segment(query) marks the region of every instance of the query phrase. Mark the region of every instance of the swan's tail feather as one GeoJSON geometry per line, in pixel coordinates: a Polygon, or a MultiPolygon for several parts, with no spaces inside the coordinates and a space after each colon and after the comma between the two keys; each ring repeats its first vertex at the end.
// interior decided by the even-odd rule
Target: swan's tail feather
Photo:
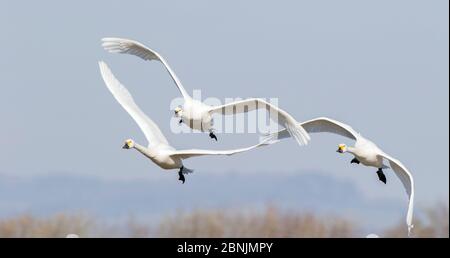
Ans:
{"type": "Polygon", "coordinates": [[[286,128],[289,133],[297,142],[300,146],[307,145],[310,139],[310,137],[309,135],[303,127],[299,125],[294,125],[286,124],[286,128]]]}
{"type": "Polygon", "coordinates": [[[182,171],[183,175],[184,173],[185,175],[194,173],[194,170],[186,168],[187,167],[183,167],[182,171]]]}

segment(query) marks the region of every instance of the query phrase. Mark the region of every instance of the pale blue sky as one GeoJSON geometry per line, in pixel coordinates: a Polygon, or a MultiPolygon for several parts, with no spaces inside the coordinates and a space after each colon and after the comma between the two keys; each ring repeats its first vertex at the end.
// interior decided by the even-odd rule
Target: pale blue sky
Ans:
{"type": "MultiPolygon", "coordinates": [[[[123,140],[130,137],[144,143],[143,134],[106,89],[98,71],[97,60],[104,59],[119,79],[128,87],[141,107],[160,127],[171,143],[178,148],[226,149],[255,144],[258,135],[219,135],[220,143],[213,143],[205,134],[175,135],[170,132],[170,101],[179,95],[170,78],[160,63],[146,63],[135,57],[108,54],[100,46],[101,37],[124,37],[138,40],[158,51],[166,58],[188,90],[202,89],[203,96],[216,98],[241,97],[279,98],[279,105],[300,121],[320,116],[327,116],[348,123],[393,156],[401,160],[415,175],[418,205],[441,200],[448,202],[449,180],[449,158],[448,1],[221,1],[90,1],[85,3],[53,1],[10,1],[0,0],[1,51],[0,138],[0,174],[23,177],[55,173],[125,179],[171,177],[176,180],[175,173],[167,174],[137,153],[124,151],[120,148],[123,140]]],[[[387,197],[404,200],[404,191],[398,180],[389,173],[390,184],[383,186],[377,181],[374,169],[350,165],[351,156],[344,157],[335,153],[337,144],[350,141],[336,136],[314,135],[310,146],[301,149],[294,141],[286,141],[270,147],[231,157],[197,158],[185,162],[198,173],[255,172],[261,171],[277,173],[312,170],[353,181],[369,198],[387,197]]],[[[197,180],[193,174],[187,180],[197,180]]]]}

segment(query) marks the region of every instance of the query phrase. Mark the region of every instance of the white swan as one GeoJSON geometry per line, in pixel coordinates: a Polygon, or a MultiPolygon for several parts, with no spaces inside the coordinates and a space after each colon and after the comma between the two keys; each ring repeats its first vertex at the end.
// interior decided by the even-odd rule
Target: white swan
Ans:
{"type": "MultiPolygon", "coordinates": [[[[413,218],[414,198],[414,182],[412,174],[408,170],[400,161],[390,156],[385,153],[371,141],[363,137],[348,125],[325,117],[321,117],[301,123],[304,129],[309,133],[319,133],[326,132],[340,135],[356,141],[354,147],[351,147],[344,144],[339,145],[337,152],[342,153],[350,153],[355,157],[350,163],[362,164],[366,166],[378,168],[377,173],[380,180],[386,184],[387,181],[382,169],[389,168],[388,166],[384,165],[384,161],[388,161],[390,166],[399,178],[406,190],[409,201],[406,222],[408,226],[408,234],[410,235],[413,226],[412,222],[413,218]]],[[[291,136],[285,130],[269,135],[265,138],[265,141],[271,141],[280,140],[291,136]]]]}
{"type": "Polygon", "coordinates": [[[174,169],[179,169],[179,178],[184,184],[185,180],[184,174],[192,173],[193,171],[184,167],[182,160],[194,157],[208,155],[231,155],[247,151],[262,146],[269,144],[265,142],[246,148],[220,151],[191,149],[187,150],[177,150],[170,146],[168,142],[156,124],[137,106],[128,90],[116,79],[109,68],[104,62],[100,61],[99,64],[101,74],[106,85],[114,97],[136,122],[145,135],[148,142],[148,147],[141,146],[130,139],[125,141],[124,149],[135,149],[151,160],[160,167],[167,170],[174,169]]]}
{"type": "Polygon", "coordinates": [[[266,108],[270,113],[272,118],[287,129],[287,130],[300,145],[306,145],[310,139],[307,133],[296,121],[291,115],[275,106],[263,100],[254,98],[230,103],[225,105],[213,107],[191,98],[172,69],[170,67],[165,59],[155,51],[136,41],[118,38],[102,38],[104,49],[112,53],[124,53],[134,55],[149,61],[154,60],[159,61],[164,65],[184,98],[184,103],[182,108],[175,108],[175,115],[180,118],[180,124],[184,123],[194,130],[198,130],[204,132],[209,132],[209,136],[217,141],[217,138],[214,133],[213,124],[213,114],[232,115],[238,113],[243,113],[252,111],[261,108],[266,108]]]}

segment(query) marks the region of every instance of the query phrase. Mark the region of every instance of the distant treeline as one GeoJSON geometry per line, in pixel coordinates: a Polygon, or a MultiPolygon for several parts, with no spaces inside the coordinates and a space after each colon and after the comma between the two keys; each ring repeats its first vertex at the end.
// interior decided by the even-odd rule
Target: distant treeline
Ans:
{"type": "MultiPolygon", "coordinates": [[[[211,237],[220,238],[224,237],[239,238],[255,237],[260,238],[337,238],[364,237],[358,225],[348,220],[335,216],[331,219],[326,219],[311,213],[303,213],[284,211],[269,205],[263,212],[210,211],[200,210],[188,213],[178,212],[166,217],[153,225],[143,223],[131,218],[126,222],[115,225],[106,225],[89,216],[81,214],[59,214],[46,218],[35,217],[30,214],[23,214],[16,217],[0,220],[0,237],[4,238],[11,237],[17,238],[24,237],[65,237],[69,234],[75,234],[81,237],[159,237],[206,238],[211,237]]],[[[439,204],[424,211],[424,216],[415,219],[414,237],[426,237],[449,238],[449,211],[448,204],[439,204]]],[[[401,220],[398,225],[379,233],[380,237],[406,237],[407,233],[405,223],[401,220]]]]}

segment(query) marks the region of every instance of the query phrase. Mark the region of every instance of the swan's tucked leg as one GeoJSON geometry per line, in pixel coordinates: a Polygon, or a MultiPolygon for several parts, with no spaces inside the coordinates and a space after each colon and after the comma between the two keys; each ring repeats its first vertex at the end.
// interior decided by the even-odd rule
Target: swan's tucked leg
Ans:
{"type": "Polygon", "coordinates": [[[185,182],[185,177],[183,173],[184,167],[185,166],[181,167],[178,174],[179,174],[179,180],[182,181],[183,185],[185,182]]]}
{"type": "Polygon", "coordinates": [[[377,172],[377,174],[379,178],[379,180],[383,182],[385,185],[387,182],[387,180],[385,175],[382,169],[383,168],[379,168],[377,172]]]}
{"type": "Polygon", "coordinates": [[[210,132],[209,137],[212,139],[216,139],[214,140],[218,141],[218,139],[214,133],[213,129],[212,131],[211,129],[210,132]]]}
{"type": "Polygon", "coordinates": [[[355,159],[351,160],[351,164],[360,164],[360,162],[357,158],[353,158],[355,159]]]}
{"type": "Polygon", "coordinates": [[[179,125],[183,124],[183,120],[181,118],[179,121],[179,125]]]}

